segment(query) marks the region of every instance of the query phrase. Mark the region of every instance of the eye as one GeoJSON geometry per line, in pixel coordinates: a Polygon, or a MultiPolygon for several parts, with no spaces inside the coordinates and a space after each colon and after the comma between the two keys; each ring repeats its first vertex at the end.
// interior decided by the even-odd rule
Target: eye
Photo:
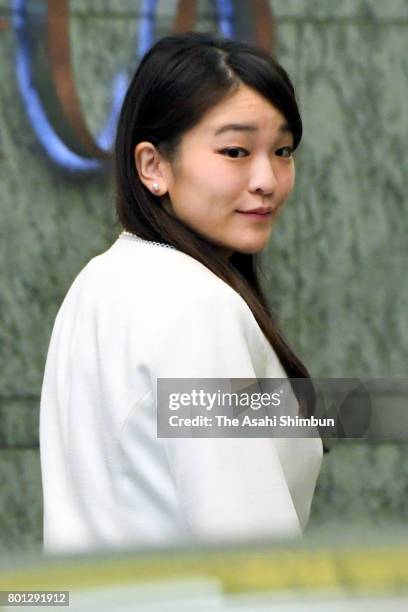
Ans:
{"type": "Polygon", "coordinates": [[[289,158],[292,157],[293,148],[291,146],[288,146],[278,149],[276,153],[280,156],[289,158]],[[278,153],[281,151],[287,152],[285,153],[287,154],[282,155],[278,153]]]}
{"type": "Polygon", "coordinates": [[[231,148],[224,149],[220,151],[220,153],[227,154],[232,154],[231,157],[233,159],[239,158],[239,156],[236,152],[242,152],[245,154],[242,157],[246,154],[249,154],[247,150],[241,147],[229,147],[231,148]]]}

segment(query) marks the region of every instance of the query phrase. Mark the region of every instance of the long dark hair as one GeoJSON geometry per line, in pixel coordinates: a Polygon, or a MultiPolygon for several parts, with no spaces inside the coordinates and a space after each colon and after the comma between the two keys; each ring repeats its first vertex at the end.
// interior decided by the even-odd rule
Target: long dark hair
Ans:
{"type": "MultiPolygon", "coordinates": [[[[234,253],[228,261],[205,239],[159,205],[160,199],[149,191],[139,178],[134,159],[134,149],[140,141],[150,141],[167,160],[174,161],[183,134],[196,125],[207,111],[244,84],[257,91],[282,113],[290,127],[296,149],[302,137],[302,124],[292,84],[286,72],[280,64],[262,49],[234,40],[221,38],[211,33],[185,32],[167,36],[159,40],[143,57],[130,84],[124,100],[118,124],[115,148],[116,200],[118,219],[125,229],[145,239],[170,244],[198,260],[239,293],[248,305],[264,334],[277,354],[289,378],[310,378],[307,369],[290,347],[278,325],[275,315],[271,311],[259,280],[256,259],[253,254],[234,253]]],[[[314,400],[311,385],[305,396],[303,383],[301,397],[294,386],[303,414],[311,414],[314,400]]]]}

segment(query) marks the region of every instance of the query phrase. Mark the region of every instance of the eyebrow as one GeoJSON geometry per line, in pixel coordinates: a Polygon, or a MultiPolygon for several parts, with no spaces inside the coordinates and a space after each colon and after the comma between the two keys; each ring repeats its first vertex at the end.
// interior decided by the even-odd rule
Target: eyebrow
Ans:
{"type": "MultiPolygon", "coordinates": [[[[224,133],[228,131],[251,132],[256,132],[260,130],[256,124],[246,123],[231,123],[222,126],[216,129],[214,136],[217,136],[224,133]]],[[[281,133],[292,132],[288,123],[282,123],[278,129],[278,132],[281,133]]]]}

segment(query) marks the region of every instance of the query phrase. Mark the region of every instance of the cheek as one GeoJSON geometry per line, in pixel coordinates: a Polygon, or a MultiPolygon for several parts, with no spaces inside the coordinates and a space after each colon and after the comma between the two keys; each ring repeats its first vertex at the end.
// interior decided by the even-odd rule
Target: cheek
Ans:
{"type": "Polygon", "coordinates": [[[240,173],[229,169],[222,168],[221,164],[207,163],[203,162],[200,167],[200,172],[191,177],[190,186],[194,191],[194,197],[198,197],[202,201],[206,200],[206,206],[211,205],[221,212],[219,208],[222,204],[230,204],[231,199],[235,199],[243,190],[245,183],[245,178],[244,173],[240,173]]]}
{"type": "Polygon", "coordinates": [[[225,167],[221,162],[214,170],[206,185],[206,191],[211,190],[217,200],[229,208],[246,191],[250,178],[250,173],[242,166],[237,163],[235,167],[233,165],[225,167]]]}
{"type": "Polygon", "coordinates": [[[211,188],[218,187],[218,190],[227,190],[235,185],[240,174],[235,168],[229,167],[223,162],[223,158],[214,157],[200,159],[196,166],[199,168],[198,176],[199,176],[203,185],[207,188],[211,188]]]}
{"type": "Polygon", "coordinates": [[[280,185],[282,194],[288,194],[293,190],[295,182],[295,171],[294,164],[293,166],[281,175],[280,185]]]}
{"type": "Polygon", "coordinates": [[[218,166],[211,160],[210,160],[204,156],[199,156],[193,160],[191,166],[184,172],[181,183],[185,189],[194,190],[194,194],[202,194],[214,191],[218,187],[223,184],[223,177],[220,175],[218,166]]]}

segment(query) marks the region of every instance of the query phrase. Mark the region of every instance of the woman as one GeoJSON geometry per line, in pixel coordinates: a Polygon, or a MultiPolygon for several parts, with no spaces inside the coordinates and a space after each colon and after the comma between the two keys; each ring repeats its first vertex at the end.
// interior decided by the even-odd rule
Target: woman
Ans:
{"type": "Polygon", "coordinates": [[[115,150],[118,217],[125,231],[106,252],[92,259],[75,279],[57,315],[48,353],[41,399],[40,440],[44,501],[44,545],[47,552],[87,551],[99,548],[250,539],[300,535],[306,525],[322,455],[321,439],[225,438],[157,438],[157,378],[307,378],[309,373],[289,347],[271,315],[257,277],[254,258],[267,244],[273,225],[295,183],[293,152],[301,140],[302,126],[291,82],[283,68],[262,50],[206,33],[190,32],[161,38],[144,57],[128,89],[119,120],[115,150]]]}

